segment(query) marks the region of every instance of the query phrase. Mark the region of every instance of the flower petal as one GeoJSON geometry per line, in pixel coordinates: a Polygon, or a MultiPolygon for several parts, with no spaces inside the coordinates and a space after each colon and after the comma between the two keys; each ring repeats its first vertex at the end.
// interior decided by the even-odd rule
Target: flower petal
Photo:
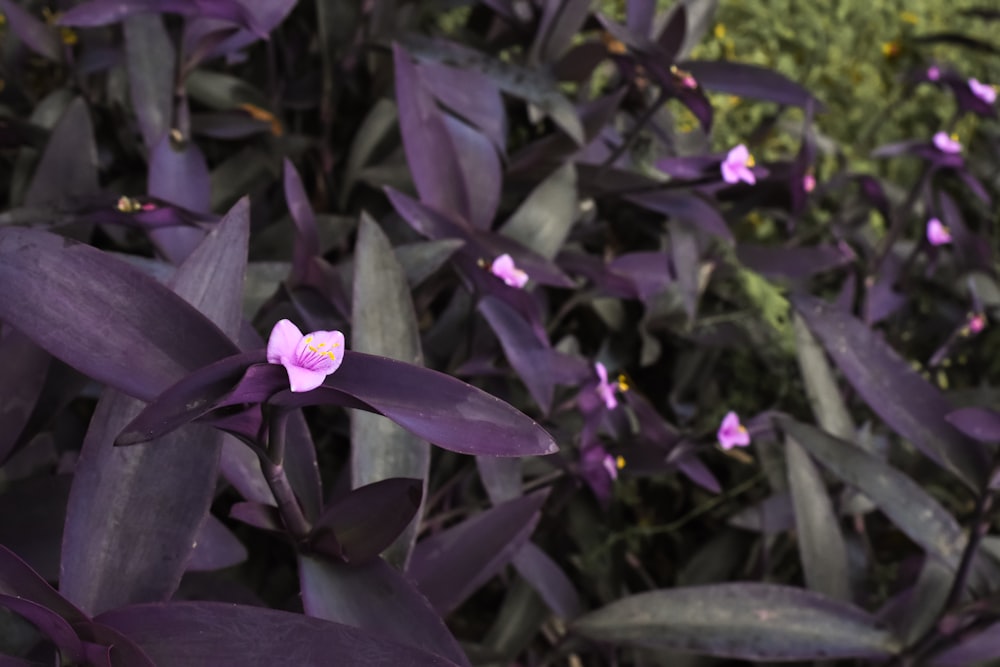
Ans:
{"type": "Polygon", "coordinates": [[[326,375],[333,373],[343,361],[344,335],[338,331],[315,331],[304,336],[296,347],[294,355],[290,361],[296,365],[309,370],[322,372],[326,375]]]}
{"type": "Polygon", "coordinates": [[[749,158],[749,151],[745,144],[740,144],[729,151],[725,162],[735,165],[738,164],[745,165],[749,158]]]}
{"type": "Polygon", "coordinates": [[[329,373],[323,371],[307,369],[290,363],[285,363],[284,366],[288,374],[291,392],[305,392],[310,391],[320,386],[329,373]]]}
{"type": "Polygon", "coordinates": [[[275,324],[270,335],[267,346],[267,362],[272,363],[282,363],[287,359],[292,358],[299,343],[302,339],[302,332],[289,319],[282,319],[275,324]]]}

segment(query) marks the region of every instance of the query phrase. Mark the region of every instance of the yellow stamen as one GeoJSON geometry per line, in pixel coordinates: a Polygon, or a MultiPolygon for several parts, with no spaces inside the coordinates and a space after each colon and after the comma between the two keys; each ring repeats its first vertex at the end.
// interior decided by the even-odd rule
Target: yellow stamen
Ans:
{"type": "Polygon", "coordinates": [[[959,135],[956,133],[952,133],[950,136],[950,138],[954,141],[958,142],[959,140],[959,135]]]}
{"type": "Polygon", "coordinates": [[[617,379],[617,383],[619,391],[626,392],[630,390],[630,386],[625,375],[624,374],[620,374],[617,379]]]}
{"type": "Polygon", "coordinates": [[[279,119],[269,111],[252,104],[247,103],[239,105],[239,108],[248,113],[253,119],[270,123],[271,133],[275,136],[281,136],[283,133],[283,127],[279,119]]]}
{"type": "Polygon", "coordinates": [[[626,464],[626,460],[622,455],[617,456],[615,461],[616,467],[619,470],[623,469],[626,464]]]}
{"type": "Polygon", "coordinates": [[[740,426],[739,424],[738,431],[742,434],[748,433],[747,432],[747,430],[745,426],[741,424],[740,426]]]}
{"type": "Polygon", "coordinates": [[[724,24],[720,23],[715,25],[713,32],[715,38],[721,40],[725,38],[726,34],[726,28],[724,24]]]}
{"type": "Polygon", "coordinates": [[[755,165],[755,160],[753,156],[752,155],[748,155],[746,162],[746,166],[750,167],[754,167],[755,165]]]}
{"type": "Polygon", "coordinates": [[[116,207],[120,212],[127,213],[133,213],[141,209],[141,204],[136,200],[130,197],[122,196],[118,201],[116,207]]]}
{"type": "Polygon", "coordinates": [[[626,54],[628,50],[625,44],[607,32],[601,34],[601,39],[606,48],[609,53],[617,55],[622,55],[626,54]]]}
{"type": "Polygon", "coordinates": [[[895,41],[882,43],[881,49],[883,56],[890,59],[899,56],[901,51],[901,47],[899,43],[895,41]]]}

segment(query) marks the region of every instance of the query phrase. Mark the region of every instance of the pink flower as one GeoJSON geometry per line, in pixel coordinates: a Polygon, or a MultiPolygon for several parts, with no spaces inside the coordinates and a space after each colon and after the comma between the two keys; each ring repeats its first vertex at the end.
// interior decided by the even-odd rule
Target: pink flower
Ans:
{"type": "Polygon", "coordinates": [[[291,392],[306,392],[320,386],[326,377],[338,369],[343,360],[344,336],[340,331],[315,331],[304,336],[298,328],[286,318],[276,323],[269,337],[267,348],[267,362],[284,366],[289,378],[291,392]]]}
{"type": "Polygon", "coordinates": [[[972,93],[979,99],[985,103],[991,105],[996,101],[997,94],[995,89],[991,85],[980,83],[976,78],[972,78],[967,82],[972,93]]]}
{"type": "Polygon", "coordinates": [[[932,66],[927,69],[926,74],[927,78],[932,81],[938,81],[941,75],[940,68],[936,66],[932,66]]]}
{"type": "Polygon", "coordinates": [[[721,165],[721,171],[723,180],[728,183],[733,184],[743,181],[749,184],[755,184],[756,180],[755,176],[751,168],[756,163],[744,144],[740,144],[730,150],[721,165]]]}
{"type": "Polygon", "coordinates": [[[612,410],[616,408],[618,403],[615,393],[617,383],[608,383],[608,375],[606,367],[600,362],[595,362],[595,370],[599,378],[599,382],[596,389],[597,392],[606,405],[607,409],[612,410]]]}
{"type": "Polygon", "coordinates": [[[803,178],[802,181],[803,188],[806,193],[810,193],[816,188],[817,182],[815,176],[811,173],[806,173],[803,178]]]}
{"type": "Polygon", "coordinates": [[[986,319],[985,315],[981,313],[977,313],[970,318],[968,326],[972,334],[978,334],[986,327],[986,319]]]}
{"type": "MultiPolygon", "coordinates": [[[[612,480],[616,480],[618,476],[618,460],[610,454],[606,454],[601,462],[603,466],[612,480]]],[[[624,459],[618,457],[618,458],[624,463],[624,459]]]]}
{"type": "Polygon", "coordinates": [[[527,273],[516,267],[513,258],[508,254],[504,254],[497,257],[493,262],[490,268],[491,273],[499,278],[509,286],[517,288],[523,288],[528,281],[529,278],[527,273]]]}
{"type": "Polygon", "coordinates": [[[722,421],[717,433],[718,440],[723,449],[730,449],[737,446],[746,446],[750,444],[750,436],[746,428],[740,423],[738,415],[734,412],[730,411],[725,416],[722,421]]]}
{"type": "Polygon", "coordinates": [[[961,152],[962,146],[956,135],[949,136],[946,132],[940,131],[933,136],[933,143],[940,151],[945,153],[956,154],[961,152]]]}
{"type": "Polygon", "coordinates": [[[952,242],[952,237],[949,229],[936,218],[931,218],[928,222],[926,228],[926,236],[931,245],[938,246],[948,244],[952,242]]]}

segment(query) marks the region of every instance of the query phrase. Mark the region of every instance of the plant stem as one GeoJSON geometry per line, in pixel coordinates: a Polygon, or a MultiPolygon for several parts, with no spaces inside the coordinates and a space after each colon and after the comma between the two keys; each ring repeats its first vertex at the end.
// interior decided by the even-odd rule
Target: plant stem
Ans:
{"type": "Polygon", "coordinates": [[[304,542],[308,537],[312,528],[305,516],[292,489],[283,465],[287,425],[291,410],[284,408],[276,408],[270,413],[268,455],[260,457],[260,465],[266,481],[275,499],[281,517],[292,538],[299,543],[304,542]]]}

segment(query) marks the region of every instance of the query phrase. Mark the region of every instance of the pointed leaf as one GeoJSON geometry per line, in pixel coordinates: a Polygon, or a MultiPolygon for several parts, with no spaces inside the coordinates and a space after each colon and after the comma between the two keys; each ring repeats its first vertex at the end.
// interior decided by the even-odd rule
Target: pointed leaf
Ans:
{"type": "Polygon", "coordinates": [[[507,120],[502,98],[498,86],[482,73],[472,69],[460,69],[433,62],[425,62],[417,66],[422,80],[430,93],[436,97],[439,101],[485,134],[493,144],[496,150],[503,153],[506,145],[507,120]]]}
{"type": "Polygon", "coordinates": [[[515,499],[489,509],[459,524],[419,542],[413,554],[408,573],[436,609],[443,615],[451,612],[509,563],[531,536],[540,518],[540,509],[547,496],[547,491],[515,499]]]}
{"type": "Polygon", "coordinates": [[[299,556],[299,571],[304,609],[308,615],[355,627],[446,658],[457,665],[469,666],[469,662],[444,622],[430,604],[404,576],[378,558],[358,568],[330,562],[309,556],[299,556]],[[381,595],[372,595],[372,591],[380,591],[381,595]]]}
{"type": "Polygon", "coordinates": [[[553,259],[561,249],[579,213],[577,197],[576,171],[572,164],[566,164],[537,186],[500,229],[501,233],[517,241],[548,259],[553,259]]]}
{"type": "Polygon", "coordinates": [[[790,420],[782,420],[782,429],[798,443],[824,467],[843,481],[863,493],[904,533],[931,555],[952,568],[957,568],[966,540],[958,523],[940,504],[909,477],[868,452],[808,425],[790,420]]]}
{"type": "Polygon", "coordinates": [[[24,204],[29,206],[46,205],[79,197],[84,197],[98,193],[97,152],[91,120],[86,103],[81,97],[73,99],[51,133],[48,142],[35,170],[30,186],[25,194],[24,204]]]}
{"type": "MultiPolygon", "coordinates": [[[[148,175],[148,190],[150,195],[195,212],[208,212],[211,205],[211,186],[207,163],[203,154],[191,141],[176,146],[169,133],[161,136],[151,152],[148,175]]],[[[150,230],[150,236],[170,262],[178,264],[187,258],[204,237],[204,231],[193,227],[171,227],[150,230]]]]}
{"type": "Polygon", "coordinates": [[[174,602],[174,603],[134,605],[102,614],[97,621],[121,632],[133,641],[158,665],[217,665],[238,664],[245,667],[269,667],[280,664],[309,665],[328,664],[333,657],[344,664],[396,667],[403,664],[418,667],[449,667],[456,663],[432,654],[388,640],[379,635],[343,625],[282,611],[215,602],[174,602]]]}
{"type": "Polygon", "coordinates": [[[31,622],[59,648],[61,652],[65,653],[68,660],[81,663],[85,660],[83,647],[78,636],[69,623],[55,612],[35,602],[13,596],[0,594],[0,606],[14,612],[31,622]]]}
{"type": "Polygon", "coordinates": [[[54,62],[62,62],[62,46],[56,32],[53,28],[24,9],[21,3],[10,0],[0,0],[0,10],[9,24],[9,30],[26,46],[36,53],[54,62]]]}
{"type": "Polygon", "coordinates": [[[944,417],[952,410],[945,397],[918,374],[869,328],[856,319],[813,297],[793,296],[790,300],[812,332],[819,340],[850,383],[871,408],[892,428],[935,462],[952,472],[972,489],[980,489],[988,468],[983,449],[962,436],[944,417]]]}
{"type": "MultiPolygon", "coordinates": [[[[408,285],[388,239],[375,222],[363,213],[358,232],[352,313],[352,335],[351,348],[357,351],[380,355],[419,365],[423,360],[415,312],[408,285]]],[[[394,477],[405,477],[420,480],[420,496],[425,495],[430,463],[429,445],[388,420],[366,412],[354,411],[351,415],[351,473],[353,486],[357,487],[394,477]]],[[[387,554],[388,562],[405,567],[416,540],[417,522],[413,522],[387,554]]]]}
{"type": "Polygon", "coordinates": [[[0,341],[0,366],[4,371],[0,376],[0,464],[6,461],[12,452],[35,407],[37,401],[42,391],[51,358],[49,354],[37,346],[24,334],[16,330],[10,330],[0,341]]]}
{"type": "Polygon", "coordinates": [[[775,102],[781,104],[803,107],[814,103],[816,112],[821,112],[826,108],[807,90],[776,71],[755,65],[726,61],[687,61],[679,64],[681,68],[691,73],[700,85],[710,90],[745,97],[775,102]]]}
{"type": "Polygon", "coordinates": [[[331,531],[340,548],[339,556],[349,563],[360,564],[375,558],[395,541],[414,518],[421,505],[425,482],[419,479],[389,478],[359,487],[327,509],[317,522],[315,528],[317,533],[327,530],[331,531]]]}
{"type": "Polygon", "coordinates": [[[6,287],[0,298],[0,318],[25,333],[44,349],[89,376],[147,401],[153,398],[182,375],[237,351],[235,345],[213,324],[173,292],[123,262],[115,261],[100,251],[49,233],[28,229],[0,228],[0,283],[6,287]]]}
{"type": "Polygon", "coordinates": [[[125,63],[128,76],[131,100],[147,151],[151,151],[172,126],[176,53],[161,16],[157,14],[144,14],[130,17],[124,21],[125,63]]]}
{"type": "Polygon", "coordinates": [[[244,562],[247,557],[246,549],[240,540],[220,521],[211,514],[208,514],[199,529],[186,567],[186,571],[209,571],[222,569],[244,562]]]}
{"type": "Polygon", "coordinates": [[[946,420],[967,436],[981,442],[994,444],[1000,442],[1000,414],[992,410],[978,407],[970,407],[956,410],[949,413],[945,416],[946,420]]]}
{"type": "Polygon", "coordinates": [[[901,650],[898,641],[880,627],[872,616],[849,604],[830,600],[818,594],[792,587],[758,583],[726,583],[654,591],[626,597],[584,616],[571,626],[571,631],[590,639],[628,645],[756,661],[798,661],[888,657],[901,650]]]}

